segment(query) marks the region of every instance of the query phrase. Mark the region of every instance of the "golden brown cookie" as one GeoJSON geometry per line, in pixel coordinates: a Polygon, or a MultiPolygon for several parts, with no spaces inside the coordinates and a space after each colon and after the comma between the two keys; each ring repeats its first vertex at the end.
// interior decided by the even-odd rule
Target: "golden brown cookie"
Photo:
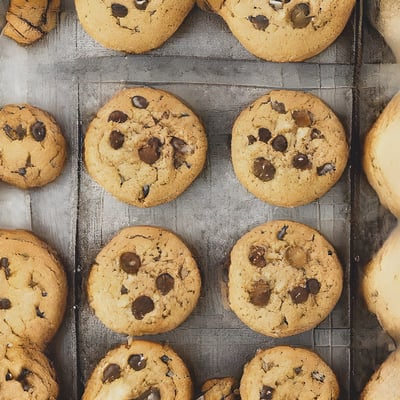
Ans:
{"type": "Polygon", "coordinates": [[[239,400],[240,398],[239,394],[238,383],[235,378],[231,377],[226,377],[224,378],[216,378],[207,380],[201,387],[202,395],[195,400],[239,400]]]}

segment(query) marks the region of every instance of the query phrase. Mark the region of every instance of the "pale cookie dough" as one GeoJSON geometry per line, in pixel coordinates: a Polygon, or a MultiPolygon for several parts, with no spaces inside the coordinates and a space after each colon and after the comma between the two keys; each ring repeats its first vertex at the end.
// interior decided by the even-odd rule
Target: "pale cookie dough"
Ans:
{"type": "Polygon", "coordinates": [[[158,205],[175,199],[192,183],[202,170],[206,159],[207,145],[207,138],[202,124],[196,115],[186,106],[171,94],[164,91],[148,88],[130,88],[117,93],[107,104],[102,107],[87,129],[84,154],[86,167],[90,175],[109,192],[120,200],[139,207],[148,207],[158,205]]]}
{"type": "Polygon", "coordinates": [[[39,350],[32,346],[21,342],[7,342],[4,336],[0,336],[0,398],[3,400],[56,400],[59,392],[58,386],[54,369],[45,356],[39,350]]]}
{"type": "Polygon", "coordinates": [[[240,400],[238,384],[235,378],[231,377],[226,377],[224,378],[217,378],[208,380],[201,386],[202,395],[195,400],[240,400]]]}
{"type": "Polygon", "coordinates": [[[174,234],[162,228],[146,226],[137,226],[123,229],[100,251],[90,272],[88,280],[88,294],[89,302],[98,317],[106,326],[115,331],[132,335],[156,334],[173,329],[182,323],[190,314],[196,306],[200,293],[201,281],[200,274],[195,260],[186,245],[174,234]]]}
{"type": "Polygon", "coordinates": [[[87,383],[82,400],[103,400],[118,399],[141,400],[192,400],[192,382],[188,371],[183,361],[168,345],[163,345],[153,342],[135,340],[130,343],[109,351],[96,367],[87,383]]]}
{"type": "Polygon", "coordinates": [[[378,320],[385,331],[400,345],[400,309],[399,305],[400,293],[400,224],[394,230],[384,244],[365,269],[362,281],[362,291],[369,310],[377,316],[378,320]]]}
{"type": "Polygon", "coordinates": [[[397,350],[392,353],[389,356],[372,376],[361,394],[360,400],[399,400],[400,398],[399,390],[400,374],[400,350],[397,350]]]}
{"type": "Polygon", "coordinates": [[[303,400],[337,400],[339,397],[339,386],[335,375],[328,365],[315,353],[305,349],[282,346],[272,348],[258,351],[253,359],[244,367],[244,372],[240,384],[240,394],[242,400],[286,400],[290,399],[303,400]]]}
{"type": "Polygon", "coordinates": [[[45,111],[27,104],[7,105],[0,109],[0,180],[24,189],[42,186],[54,180],[61,174],[66,158],[66,143],[59,127],[53,117],[45,111]]]}
{"type": "Polygon", "coordinates": [[[364,146],[363,167],[369,182],[377,193],[380,201],[384,207],[388,208],[396,217],[400,218],[400,182],[399,178],[400,164],[399,150],[400,146],[400,92],[391,100],[367,135],[364,146]]]}
{"type": "Polygon", "coordinates": [[[253,229],[244,235],[234,246],[230,255],[229,279],[228,286],[230,307],[242,321],[252,329],[267,336],[284,337],[304,332],[314,327],[325,319],[335,306],[341,294],[343,282],[343,273],[341,265],[331,244],[318,231],[297,222],[276,220],[268,222],[253,229]]]}
{"type": "Polygon", "coordinates": [[[0,335],[4,336],[11,341],[16,337],[32,342],[42,348],[48,343],[56,332],[63,318],[66,304],[67,290],[67,285],[65,272],[53,250],[46,244],[29,232],[20,230],[0,230],[0,335]]]}
{"type": "Polygon", "coordinates": [[[80,22],[87,33],[105,47],[130,53],[142,53],[159,47],[172,36],[182,23],[196,1],[194,0],[80,0],[75,0],[75,5],[80,22]]]}
{"type": "Polygon", "coordinates": [[[281,90],[282,91],[272,91],[261,97],[240,113],[233,126],[231,151],[233,167],[238,179],[247,190],[265,202],[282,207],[293,207],[306,204],[322,196],[339,180],[346,166],[349,152],[344,128],[332,110],[316,96],[305,92],[281,90]]]}
{"type": "Polygon", "coordinates": [[[356,0],[224,0],[198,0],[198,6],[207,11],[213,11],[220,15],[225,21],[234,35],[249,52],[265,60],[279,62],[287,62],[302,61],[319,53],[333,43],[343,30],[350,16],[356,0]]]}
{"type": "Polygon", "coordinates": [[[56,27],[57,17],[60,7],[60,0],[11,0],[9,8],[5,18],[7,22],[2,32],[6,36],[23,45],[29,45],[40,39],[47,33],[56,27]]]}

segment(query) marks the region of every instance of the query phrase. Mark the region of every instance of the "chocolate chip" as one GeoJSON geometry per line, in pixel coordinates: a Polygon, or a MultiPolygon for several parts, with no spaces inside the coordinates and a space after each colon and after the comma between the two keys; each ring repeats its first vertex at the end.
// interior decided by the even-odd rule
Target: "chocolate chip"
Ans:
{"type": "Polygon", "coordinates": [[[108,118],[108,122],[113,121],[111,122],[123,123],[127,121],[128,117],[128,115],[121,111],[117,110],[112,112],[111,112],[108,118]]]}
{"type": "Polygon", "coordinates": [[[164,273],[159,275],[156,279],[156,285],[157,289],[161,292],[162,295],[165,295],[169,293],[174,287],[174,279],[171,275],[167,273],[164,273]]]}
{"type": "Polygon", "coordinates": [[[264,306],[268,304],[270,299],[271,294],[271,290],[268,283],[264,281],[260,280],[260,281],[256,282],[252,289],[251,293],[249,293],[250,301],[253,305],[258,306],[264,306]]]}
{"type": "Polygon", "coordinates": [[[321,131],[315,128],[313,128],[311,134],[311,138],[312,140],[319,139],[323,139],[324,137],[324,135],[320,132],[321,131]]]}
{"type": "Polygon", "coordinates": [[[13,130],[11,126],[7,124],[4,127],[3,125],[3,130],[8,137],[12,140],[15,140],[16,139],[13,134],[13,130]]]}
{"type": "Polygon", "coordinates": [[[113,3],[111,6],[112,15],[115,17],[120,18],[126,17],[126,16],[128,13],[128,8],[123,5],[117,3],[113,3]]]}
{"type": "Polygon", "coordinates": [[[30,373],[31,375],[31,371],[25,368],[22,368],[22,369],[18,377],[17,378],[18,382],[19,381],[26,378],[30,373]]]}
{"type": "Polygon", "coordinates": [[[138,397],[132,400],[161,400],[161,398],[160,391],[156,388],[151,388],[143,393],[138,397]]]}
{"type": "Polygon", "coordinates": [[[328,250],[328,255],[331,256],[333,255],[333,252],[330,250],[328,250]]]}
{"type": "Polygon", "coordinates": [[[43,312],[40,310],[38,306],[36,306],[36,315],[40,318],[45,318],[45,312],[43,312]]]}
{"type": "Polygon", "coordinates": [[[286,234],[287,234],[287,230],[289,226],[288,225],[284,225],[277,234],[277,239],[279,240],[283,240],[286,234]]]}
{"type": "Polygon", "coordinates": [[[143,195],[143,199],[147,197],[149,193],[150,189],[150,186],[149,185],[145,185],[144,187],[143,185],[142,191],[143,195]]]}
{"type": "Polygon", "coordinates": [[[259,15],[255,16],[249,16],[248,19],[253,25],[255,29],[256,29],[264,31],[269,25],[269,19],[263,15],[259,15]]]}
{"type": "Polygon", "coordinates": [[[141,260],[139,256],[135,253],[131,252],[126,252],[121,254],[119,261],[120,268],[124,271],[129,274],[137,274],[138,271],[141,266],[141,260]]]}
{"type": "Polygon", "coordinates": [[[253,165],[253,174],[261,180],[265,182],[272,180],[275,176],[276,170],[272,163],[264,158],[262,157],[258,157],[260,158],[255,159],[253,165]]]}
{"type": "Polygon", "coordinates": [[[22,167],[24,168],[19,168],[18,171],[17,171],[20,176],[25,176],[27,171],[26,172],[26,168],[22,167]]]}
{"type": "Polygon", "coordinates": [[[269,3],[272,8],[276,11],[283,8],[283,5],[288,3],[292,0],[269,0],[269,3]]]}
{"type": "Polygon", "coordinates": [[[300,29],[305,27],[308,26],[311,21],[310,12],[310,8],[308,4],[304,3],[300,3],[300,4],[295,5],[291,12],[290,17],[291,20],[294,28],[300,29]]]}
{"type": "Polygon", "coordinates": [[[299,375],[302,371],[302,367],[300,366],[295,368],[294,367],[294,371],[296,375],[299,375]]]}
{"type": "Polygon", "coordinates": [[[260,400],[272,400],[275,389],[271,387],[265,385],[262,388],[261,392],[260,390],[260,400]]]}
{"type": "Polygon", "coordinates": [[[299,127],[309,127],[312,125],[313,121],[312,114],[307,110],[298,110],[292,112],[292,116],[295,121],[296,125],[299,127]]]}
{"type": "Polygon", "coordinates": [[[20,382],[24,391],[27,392],[32,388],[32,387],[29,382],[26,379],[20,382]]]}
{"type": "Polygon", "coordinates": [[[309,293],[307,289],[303,287],[297,286],[299,287],[296,287],[290,291],[290,295],[292,299],[292,301],[296,304],[304,303],[308,299],[309,293]]]}
{"type": "Polygon", "coordinates": [[[287,150],[288,144],[287,140],[286,140],[285,136],[281,135],[277,135],[272,141],[271,144],[273,148],[275,151],[284,152],[287,150]]]}
{"type": "Polygon", "coordinates": [[[292,267],[296,268],[300,268],[304,267],[307,263],[308,259],[307,254],[302,248],[297,246],[292,246],[294,247],[289,247],[286,251],[285,256],[286,260],[292,267]]]}
{"type": "Polygon", "coordinates": [[[313,371],[311,374],[312,378],[315,380],[319,381],[319,382],[323,383],[325,379],[325,375],[317,371],[313,371]]]}
{"type": "Polygon", "coordinates": [[[124,136],[121,132],[114,130],[110,133],[109,140],[109,142],[111,147],[116,150],[120,149],[123,145],[125,137],[124,136]]]}
{"type": "Polygon", "coordinates": [[[272,103],[271,101],[271,106],[273,110],[281,114],[285,114],[286,113],[285,104],[277,101],[273,101],[272,103]]]}
{"type": "Polygon", "coordinates": [[[248,140],[248,145],[250,145],[254,144],[257,140],[253,135],[249,135],[247,136],[248,140]]]}
{"type": "Polygon", "coordinates": [[[254,265],[258,267],[265,267],[267,263],[266,262],[264,255],[265,255],[265,250],[263,247],[259,246],[251,246],[249,256],[249,261],[254,265]]]}
{"type": "Polygon", "coordinates": [[[150,297],[146,296],[141,296],[134,300],[132,304],[132,313],[137,320],[141,320],[143,319],[145,315],[154,310],[154,303],[150,297]]]}
{"type": "Polygon", "coordinates": [[[121,369],[119,365],[117,364],[110,364],[104,369],[103,373],[102,382],[105,383],[109,383],[121,377],[121,369]]]}
{"type": "Polygon", "coordinates": [[[17,381],[19,381],[24,391],[28,392],[31,388],[32,387],[27,380],[27,376],[31,374],[31,371],[25,368],[23,368],[20,373],[18,377],[17,376],[17,381]]]}
{"type": "Polygon", "coordinates": [[[292,165],[296,168],[302,170],[310,169],[311,167],[311,163],[308,158],[307,155],[300,153],[299,153],[295,155],[292,160],[292,165]]]}
{"type": "Polygon", "coordinates": [[[134,0],[135,7],[140,10],[145,10],[147,7],[149,3],[149,0],[134,0]]]}
{"type": "Polygon", "coordinates": [[[13,379],[13,377],[12,373],[8,370],[8,372],[7,372],[5,377],[6,381],[9,381],[13,379]]]}
{"type": "Polygon", "coordinates": [[[160,359],[162,362],[167,364],[171,359],[166,355],[164,355],[160,357],[160,359]]]}
{"type": "Polygon", "coordinates": [[[259,128],[258,132],[259,140],[265,143],[268,143],[272,136],[271,132],[269,129],[265,128],[259,128]]]}
{"type": "Polygon", "coordinates": [[[328,173],[332,172],[336,170],[335,165],[331,163],[327,163],[319,167],[317,167],[317,172],[318,176],[323,176],[327,174],[328,173]]]}
{"type": "Polygon", "coordinates": [[[145,109],[147,108],[149,104],[146,98],[145,98],[141,96],[134,96],[132,99],[132,103],[134,107],[141,109],[145,109]]]}
{"type": "Polygon", "coordinates": [[[123,285],[122,285],[120,290],[120,294],[123,295],[124,295],[129,293],[129,290],[123,285]]]}
{"type": "Polygon", "coordinates": [[[47,297],[48,295],[49,294],[45,291],[42,291],[41,295],[43,296],[41,297],[47,297]]]}
{"type": "Polygon", "coordinates": [[[185,163],[185,155],[193,153],[192,152],[192,148],[183,140],[179,138],[175,137],[173,137],[170,142],[174,149],[174,165],[175,169],[177,169],[185,163]]]}
{"type": "Polygon", "coordinates": [[[139,371],[145,368],[147,364],[147,360],[144,358],[143,354],[134,354],[129,357],[128,362],[129,366],[136,371],[139,371]]]}
{"type": "Polygon", "coordinates": [[[139,152],[139,156],[142,161],[150,165],[157,161],[159,159],[160,155],[161,154],[160,149],[162,145],[161,141],[157,138],[153,137],[148,140],[147,144],[140,148],[138,152],[139,152]]]}
{"type": "Polygon", "coordinates": [[[8,258],[4,257],[0,259],[0,268],[4,268],[6,280],[7,278],[7,281],[11,274],[11,272],[9,268],[9,262],[8,258]]]}
{"type": "Polygon", "coordinates": [[[22,140],[26,135],[26,130],[20,123],[15,130],[15,131],[17,135],[18,140],[22,140]]]}
{"type": "Polygon", "coordinates": [[[5,309],[9,309],[11,308],[11,304],[10,300],[6,298],[2,298],[1,300],[0,298],[0,309],[7,310],[5,309]]]}
{"type": "Polygon", "coordinates": [[[320,282],[316,279],[312,278],[313,279],[308,279],[306,282],[306,287],[310,294],[316,295],[318,293],[319,293],[321,286],[320,282]]]}
{"type": "Polygon", "coordinates": [[[40,121],[36,121],[35,123],[31,125],[30,130],[33,137],[37,142],[40,142],[44,140],[46,136],[46,128],[44,123],[40,121]]]}

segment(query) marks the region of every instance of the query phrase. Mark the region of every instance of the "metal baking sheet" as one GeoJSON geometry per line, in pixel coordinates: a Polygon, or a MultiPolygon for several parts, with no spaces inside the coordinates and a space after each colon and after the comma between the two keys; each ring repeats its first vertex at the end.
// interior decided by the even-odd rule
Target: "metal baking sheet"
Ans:
{"type": "Polygon", "coordinates": [[[387,235],[395,220],[381,207],[362,174],[359,161],[362,139],[371,124],[395,90],[397,82],[385,83],[383,76],[397,70],[390,52],[378,35],[362,18],[363,3],[359,4],[344,32],[336,42],[321,54],[304,63],[286,64],[269,63],[255,58],[239,44],[219,17],[194,8],[178,32],[161,48],[144,55],[128,55],[104,49],[86,34],[78,23],[72,0],[64,0],[57,29],[34,45],[24,49],[5,37],[0,37],[0,103],[29,102],[51,112],[60,124],[68,141],[69,159],[63,174],[54,183],[39,189],[24,191],[0,183],[0,226],[31,229],[58,250],[67,271],[70,287],[66,319],[47,352],[57,368],[61,389],[60,399],[79,400],[90,372],[108,349],[127,338],[107,329],[97,320],[87,303],[85,288],[88,271],[97,253],[119,229],[128,225],[147,224],[163,226],[177,232],[193,250],[202,272],[203,286],[200,302],[192,316],[180,327],[169,333],[147,337],[152,340],[167,341],[179,352],[190,368],[196,388],[207,378],[228,375],[240,376],[244,363],[250,359],[258,348],[280,344],[300,345],[316,350],[332,367],[340,380],[342,400],[356,398],[372,371],[394,345],[366,310],[357,289],[362,268],[387,235]],[[81,148],[86,127],[99,108],[121,87],[147,85],[171,91],[186,101],[203,120],[207,130],[209,146],[206,168],[190,188],[175,201],[150,209],[138,209],[115,200],[89,177],[82,163],[81,148]],[[256,333],[245,327],[225,305],[221,292],[224,279],[224,262],[234,242],[249,229],[269,219],[287,218],[305,223],[321,231],[336,248],[345,270],[345,288],[339,303],[331,315],[315,329],[290,338],[272,339],[256,333]],[[279,88],[304,90],[316,94],[332,107],[344,124],[353,148],[349,166],[339,183],[324,197],[309,205],[292,209],[272,207],[256,199],[241,186],[234,175],[230,159],[230,130],[240,110],[270,89],[279,88]]]}

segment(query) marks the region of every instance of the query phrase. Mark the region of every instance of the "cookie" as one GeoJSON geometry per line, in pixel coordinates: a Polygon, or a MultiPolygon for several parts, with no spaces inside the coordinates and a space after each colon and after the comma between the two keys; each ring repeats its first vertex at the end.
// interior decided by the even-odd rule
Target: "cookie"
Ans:
{"type": "Polygon", "coordinates": [[[399,400],[399,390],[398,386],[400,377],[400,349],[390,354],[386,361],[385,361],[372,376],[361,394],[360,400],[374,400],[378,399],[391,400],[399,400]]]}
{"type": "Polygon", "coordinates": [[[343,126],[330,108],[314,95],[302,92],[281,90],[283,91],[272,91],[258,99],[241,113],[234,123],[232,134],[232,162],[237,178],[247,190],[265,202],[282,207],[292,207],[306,204],[322,196],[339,180],[346,166],[349,151],[343,126]]]}
{"type": "Polygon", "coordinates": [[[223,18],[234,35],[249,52],[265,60],[277,62],[289,62],[302,61],[321,52],[334,42],[343,30],[350,16],[356,0],[316,0],[310,1],[292,0],[198,0],[199,6],[205,10],[214,11],[223,18]]]}
{"type": "Polygon", "coordinates": [[[400,136],[399,132],[400,126],[400,92],[388,104],[372,128],[367,134],[364,146],[363,167],[369,182],[376,192],[382,205],[390,210],[396,217],[400,218],[400,183],[398,177],[398,173],[400,169],[400,160],[398,154],[398,148],[400,145],[400,136]]]}
{"type": "Polygon", "coordinates": [[[364,270],[364,274],[362,280],[362,292],[369,310],[377,316],[378,320],[385,331],[400,345],[400,312],[399,303],[400,283],[398,279],[400,271],[400,224],[394,230],[381,248],[364,270]]]}
{"type": "Polygon", "coordinates": [[[7,336],[9,341],[13,336],[30,341],[43,348],[45,344],[49,342],[57,330],[62,320],[65,309],[67,292],[67,285],[65,273],[53,250],[46,244],[29,232],[20,230],[0,230],[0,335],[7,336]]]}
{"type": "Polygon", "coordinates": [[[155,334],[171,330],[181,324],[195,308],[200,294],[201,280],[197,264],[188,248],[176,235],[162,228],[147,226],[137,226],[122,229],[99,253],[89,275],[87,289],[89,302],[97,317],[108,327],[117,332],[133,335],[155,334]]]}
{"type": "Polygon", "coordinates": [[[142,53],[159,47],[172,36],[182,23],[187,15],[194,5],[195,0],[120,0],[74,0],[78,17],[83,27],[88,34],[102,45],[107,48],[130,53],[142,53]]]}
{"type": "Polygon", "coordinates": [[[224,378],[217,378],[208,380],[203,384],[201,389],[202,395],[195,400],[239,400],[239,391],[237,382],[235,378],[231,377],[226,377],[224,378]]]}
{"type": "Polygon", "coordinates": [[[66,143],[59,127],[53,117],[46,112],[40,109],[27,104],[7,105],[0,109],[0,180],[24,189],[42,186],[56,179],[62,171],[66,157],[66,143]]]}
{"type": "Polygon", "coordinates": [[[45,356],[37,349],[24,343],[15,343],[7,342],[4,337],[0,337],[0,398],[3,400],[56,400],[59,392],[55,372],[53,368],[45,356]]]}
{"type": "Polygon", "coordinates": [[[268,349],[258,351],[253,359],[245,366],[242,378],[240,384],[240,394],[242,400],[276,400],[288,399],[307,400],[313,399],[324,400],[336,400],[339,396],[339,386],[335,375],[328,365],[315,353],[305,349],[286,346],[279,346],[268,349]]]}
{"type": "Polygon", "coordinates": [[[47,33],[56,27],[57,19],[57,15],[60,9],[60,0],[11,0],[6,16],[6,24],[2,32],[6,36],[23,45],[28,45],[33,43],[40,39],[47,33]]]}
{"type": "Polygon", "coordinates": [[[135,340],[108,352],[96,367],[87,383],[82,400],[124,399],[141,400],[192,400],[192,382],[188,371],[183,361],[173,350],[170,346],[147,341],[135,340]]]}
{"type": "Polygon", "coordinates": [[[107,104],[102,107],[87,129],[85,140],[85,162],[89,174],[110,193],[120,200],[139,207],[148,207],[158,205],[175,199],[189,186],[202,170],[206,159],[207,139],[202,123],[194,113],[171,94],[164,91],[147,88],[130,88],[117,93],[107,104]]]}
{"type": "Polygon", "coordinates": [[[229,279],[228,286],[230,307],[242,321],[252,329],[267,336],[284,337],[297,334],[309,330],[324,320],[335,306],[341,294],[343,282],[343,273],[341,265],[331,244],[318,231],[297,222],[276,220],[268,222],[253,229],[237,241],[230,254],[229,279]]]}

